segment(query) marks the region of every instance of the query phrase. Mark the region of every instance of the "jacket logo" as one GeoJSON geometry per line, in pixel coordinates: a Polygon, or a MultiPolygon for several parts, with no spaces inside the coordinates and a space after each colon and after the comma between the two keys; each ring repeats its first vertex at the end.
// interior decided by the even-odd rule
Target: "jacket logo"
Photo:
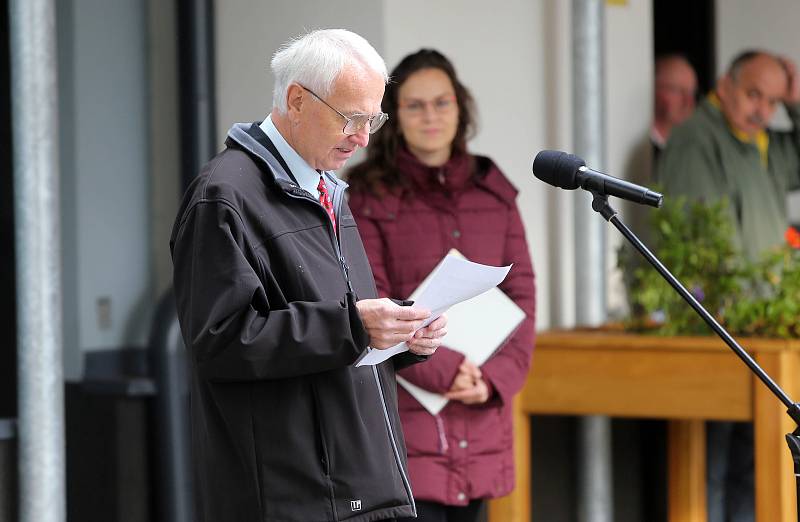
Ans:
{"type": "Polygon", "coordinates": [[[360,511],[362,508],[361,500],[352,500],[350,501],[351,507],[351,511],[360,511]]]}

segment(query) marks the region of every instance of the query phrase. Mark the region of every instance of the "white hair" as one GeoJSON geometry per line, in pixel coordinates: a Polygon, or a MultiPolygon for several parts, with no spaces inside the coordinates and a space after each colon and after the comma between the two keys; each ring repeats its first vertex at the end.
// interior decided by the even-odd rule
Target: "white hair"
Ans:
{"type": "Polygon", "coordinates": [[[376,72],[382,76],[384,83],[388,83],[388,71],[384,60],[366,39],[355,33],[342,29],[326,29],[312,31],[291,40],[282,46],[273,56],[271,66],[274,76],[273,105],[283,115],[287,110],[287,90],[292,83],[299,83],[323,97],[330,95],[334,82],[347,65],[358,63],[376,72]]]}

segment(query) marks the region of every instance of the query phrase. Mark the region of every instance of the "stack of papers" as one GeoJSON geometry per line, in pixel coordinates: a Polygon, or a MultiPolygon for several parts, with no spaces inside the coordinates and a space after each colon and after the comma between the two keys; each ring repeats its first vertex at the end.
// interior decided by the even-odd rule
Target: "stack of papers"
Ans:
{"type": "MultiPolygon", "coordinates": [[[[525,313],[496,286],[505,279],[512,266],[494,267],[467,261],[457,250],[451,250],[420,285],[409,298],[414,301],[414,306],[432,310],[432,316],[427,320],[426,325],[446,311],[448,318],[447,335],[444,343],[450,348],[465,354],[468,359],[480,366],[495,352],[524,319],[525,313]]],[[[398,376],[398,382],[434,416],[449,402],[444,396],[430,392],[412,384],[398,376]]],[[[355,365],[376,364],[408,349],[404,342],[385,350],[369,349],[355,365]]]]}

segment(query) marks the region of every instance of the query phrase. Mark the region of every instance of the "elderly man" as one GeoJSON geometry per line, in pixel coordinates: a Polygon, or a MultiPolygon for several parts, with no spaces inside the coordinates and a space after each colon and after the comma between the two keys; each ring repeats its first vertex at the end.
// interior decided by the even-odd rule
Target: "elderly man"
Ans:
{"type": "MultiPolygon", "coordinates": [[[[686,123],[674,130],[658,164],[658,175],[668,196],[685,195],[690,198],[710,201],[727,198],[736,233],[734,240],[750,259],[756,259],[766,250],[782,243],[787,224],[786,197],[788,190],[800,183],[800,88],[794,64],[787,60],[762,51],[747,51],[735,58],[715,89],[686,123]],[[777,108],[782,102],[794,126],[791,132],[777,132],[766,128],[777,108]]],[[[709,522],[753,521],[753,481],[752,430],[749,424],[708,423],[709,522]]]]}
{"type": "Polygon", "coordinates": [[[431,313],[376,297],[375,285],[353,217],[343,197],[346,185],[330,171],[339,169],[387,119],[380,109],[387,76],[385,62],[362,37],[344,30],[313,31],[287,44],[271,60],[275,79],[272,113],[260,124],[235,124],[229,132],[225,150],[209,162],[187,191],[171,236],[175,290],[182,333],[190,354],[192,425],[196,488],[196,521],[374,521],[416,515],[408,478],[404,443],[396,405],[395,370],[433,354],[446,330],[443,316],[424,328],[420,328],[431,313]],[[411,350],[377,366],[353,366],[366,348],[383,349],[405,341],[411,350]]]}
{"type": "Polygon", "coordinates": [[[788,190],[800,183],[800,88],[794,63],[761,51],[746,51],[733,61],[715,89],[686,123],[674,130],[658,165],[658,178],[669,196],[684,194],[693,199],[716,200],[724,197],[728,199],[737,234],[736,241],[748,257],[755,259],[765,250],[782,242],[787,223],[785,198],[788,190]],[[791,132],[778,132],[766,128],[776,109],[782,102],[794,126],[791,132]]]}
{"type": "Polygon", "coordinates": [[[655,62],[654,119],[651,127],[650,138],[653,149],[653,158],[656,159],[665,146],[672,128],[682,123],[691,116],[695,108],[695,98],[697,91],[697,78],[693,68],[685,57],[675,54],[659,56],[655,62]]]}

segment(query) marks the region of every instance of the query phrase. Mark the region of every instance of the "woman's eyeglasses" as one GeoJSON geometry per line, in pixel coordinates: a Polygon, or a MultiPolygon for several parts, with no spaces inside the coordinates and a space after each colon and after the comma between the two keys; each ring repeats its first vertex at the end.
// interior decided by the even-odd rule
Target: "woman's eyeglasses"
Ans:
{"type": "Polygon", "coordinates": [[[445,114],[455,109],[457,105],[456,99],[454,95],[445,95],[429,101],[414,99],[399,103],[399,109],[411,116],[420,116],[424,114],[429,106],[436,114],[445,114]]]}

